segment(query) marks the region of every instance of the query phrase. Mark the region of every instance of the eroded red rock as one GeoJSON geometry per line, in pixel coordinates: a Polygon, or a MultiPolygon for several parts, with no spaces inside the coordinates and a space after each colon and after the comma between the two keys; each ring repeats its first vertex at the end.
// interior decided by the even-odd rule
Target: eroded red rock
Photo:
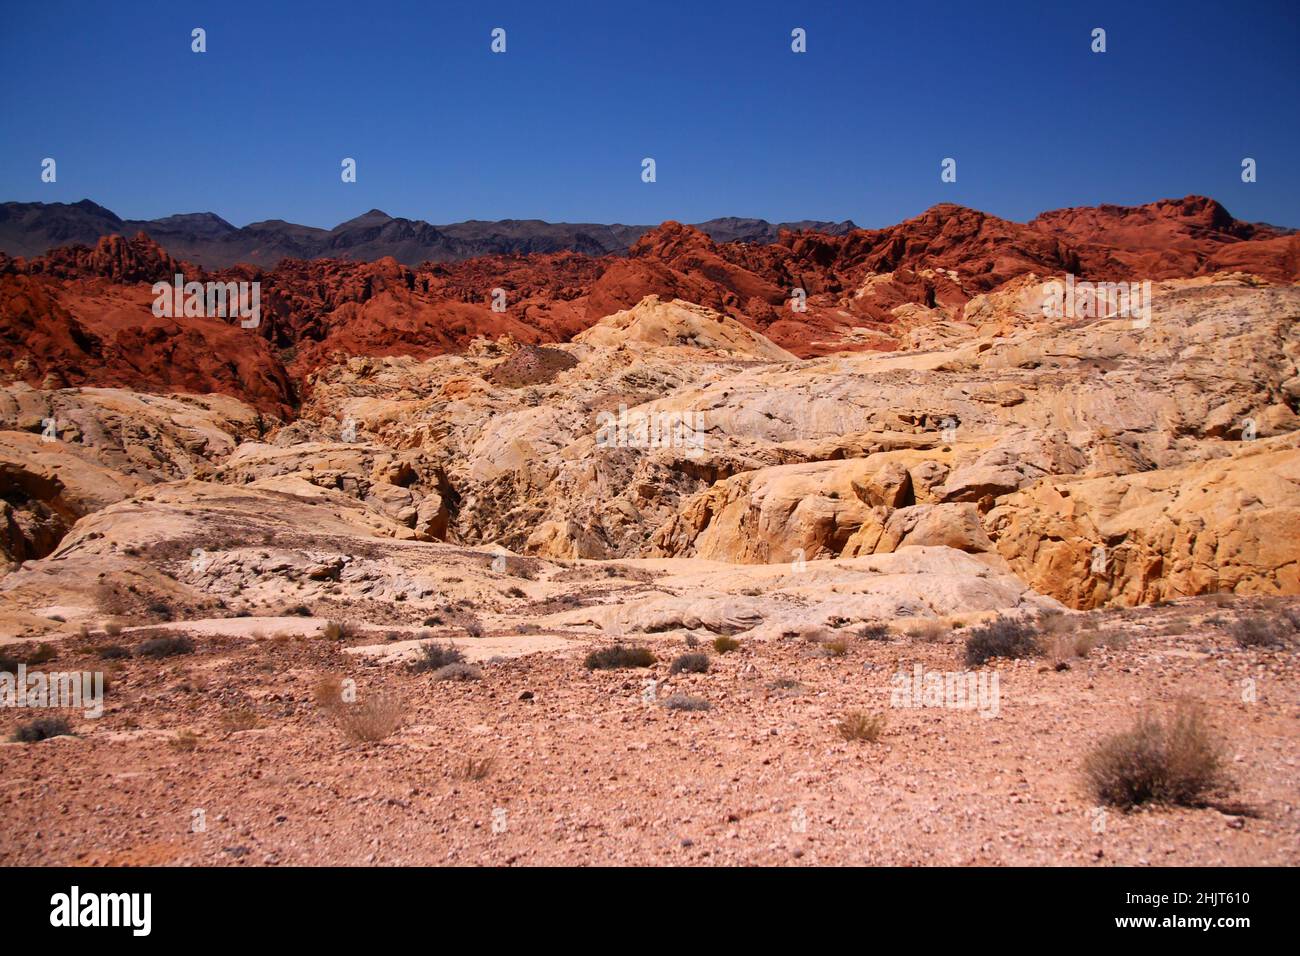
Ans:
{"type": "Polygon", "coordinates": [[[846,351],[894,349],[906,329],[932,321],[959,320],[969,299],[1024,276],[1073,273],[1085,279],[1161,279],[1242,270],[1272,282],[1293,282],[1300,274],[1300,235],[1240,221],[1211,198],[1189,197],[1133,207],[1101,206],[1051,211],[1024,225],[948,203],[889,228],[834,235],[784,231],[776,244],[717,243],[697,228],[670,221],[642,235],[624,256],[591,256],[577,253],[495,256],[409,268],[388,256],[372,262],[285,259],[272,269],[243,265],[210,273],[174,258],[146,235],[103,237],[94,248],[73,245],[30,260],[0,256],[0,370],[31,384],[111,384],[143,389],[220,392],[238,396],[268,412],[288,416],[301,398],[295,390],[314,370],[345,355],[424,357],[463,350],[479,336],[530,345],[563,341],[650,294],[697,303],[737,319],[801,358],[846,351]],[[191,280],[260,282],[262,319],[257,329],[244,329],[231,319],[157,318],[148,286],[179,273],[191,280]],[[505,312],[492,310],[494,289],[504,295],[505,312]]]}

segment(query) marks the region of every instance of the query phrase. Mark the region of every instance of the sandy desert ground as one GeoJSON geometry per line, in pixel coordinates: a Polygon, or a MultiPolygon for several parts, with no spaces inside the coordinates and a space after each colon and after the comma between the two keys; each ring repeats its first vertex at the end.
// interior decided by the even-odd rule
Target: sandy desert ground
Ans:
{"type": "MultiPolygon", "coordinates": [[[[130,659],[113,666],[107,714],[74,721],[75,736],[0,745],[1,863],[106,865],[445,864],[769,864],[1294,865],[1300,862],[1300,703],[1295,652],[1239,648],[1222,629],[1239,615],[1277,615],[1276,601],[1184,599],[1165,607],[1079,615],[1067,632],[1097,636],[1086,659],[998,661],[998,712],[890,705],[895,673],[960,671],[961,629],[874,641],[846,632],[843,656],[825,655],[837,635],[810,632],[745,641],[724,655],[712,650],[710,631],[677,629],[642,640],[660,659],[650,668],[588,672],[581,661],[592,641],[575,631],[520,636],[509,626],[488,628],[476,639],[455,628],[429,629],[453,641],[482,673],[479,680],[442,680],[411,669],[411,634],[372,628],[339,642],[322,636],[320,620],[251,617],[194,624],[194,652],[159,661],[130,659]],[[1100,811],[1081,774],[1083,755],[1100,736],[1125,726],[1143,707],[1166,709],[1186,695],[1201,700],[1228,742],[1231,789],[1202,807],[1100,811]],[[402,727],[377,744],[355,740],[328,699],[330,678],[356,681],[358,707],[379,698],[397,701],[402,727]],[[836,726],[852,710],[886,715],[878,741],[844,741],[836,726]],[[687,635],[697,635],[710,660],[707,673],[669,675],[669,662],[686,651],[687,635]],[[690,712],[664,706],[677,694],[703,699],[710,709],[690,712]]],[[[636,587],[585,563],[570,594],[606,594],[636,587]]],[[[61,648],[58,668],[102,668],[95,653],[61,648]]],[[[136,646],[149,629],[122,633],[121,643],[136,646]]]]}

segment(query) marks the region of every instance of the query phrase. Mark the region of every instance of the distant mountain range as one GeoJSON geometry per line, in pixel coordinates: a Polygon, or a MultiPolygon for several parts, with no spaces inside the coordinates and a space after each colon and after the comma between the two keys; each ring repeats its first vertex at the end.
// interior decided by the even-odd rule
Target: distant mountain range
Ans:
{"type": "MultiPolygon", "coordinates": [[[[174,256],[214,270],[242,262],[269,267],[286,258],[308,259],[335,258],[369,261],[389,256],[410,267],[427,261],[452,262],[486,255],[544,253],[570,251],[595,256],[624,252],[653,225],[551,223],[540,220],[469,221],[442,225],[390,216],[376,208],[329,230],[269,219],[239,228],[210,212],[179,214],[153,220],[126,220],[87,198],[75,203],[0,203],[0,252],[28,258],[71,243],[93,246],[100,237],[115,234],[131,237],[143,231],[174,256]]],[[[809,230],[832,235],[843,235],[857,228],[851,221],[827,222],[809,220],[776,224],[759,219],[727,217],[694,224],[716,242],[775,243],[780,230],[809,230]]]]}

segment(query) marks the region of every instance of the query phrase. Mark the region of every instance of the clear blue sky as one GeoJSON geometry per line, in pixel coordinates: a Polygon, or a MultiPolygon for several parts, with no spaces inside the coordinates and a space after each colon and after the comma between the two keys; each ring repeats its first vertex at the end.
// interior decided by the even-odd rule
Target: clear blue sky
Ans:
{"type": "Polygon", "coordinates": [[[131,219],[210,209],[237,225],[269,217],[328,227],[371,208],[435,222],[507,218],[640,223],[737,215],[779,220],[851,218],[865,227],[891,224],[944,200],[1023,220],[1044,209],[1103,202],[1129,204],[1192,193],[1214,195],[1238,217],[1300,227],[1300,5],[1294,0],[1139,2],[718,2],[714,0],[582,3],[291,2],[4,2],[0,20],[0,200],[96,201],[131,219]],[[40,183],[40,160],[49,155],[58,161],[58,183],[40,183]],[[342,184],[339,163],[346,155],[358,160],[358,183],[342,184]],[[1239,164],[1246,155],[1258,160],[1258,183],[1242,184],[1239,164]],[[645,155],[657,159],[658,182],[642,184],[639,164],[645,155]],[[790,30],[808,29],[808,54],[790,52],[790,30]],[[958,159],[958,183],[940,183],[940,160],[958,159]],[[508,53],[489,52],[489,31],[507,29],[508,53]],[[190,30],[207,29],[208,53],[190,52],[190,30]],[[1106,28],[1108,52],[1090,53],[1090,30],[1106,28]]]}

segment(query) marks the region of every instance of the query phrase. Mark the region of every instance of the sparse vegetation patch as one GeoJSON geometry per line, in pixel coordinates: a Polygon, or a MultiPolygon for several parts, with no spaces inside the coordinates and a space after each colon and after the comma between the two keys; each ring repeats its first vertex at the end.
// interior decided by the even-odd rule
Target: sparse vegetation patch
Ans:
{"type": "Polygon", "coordinates": [[[670,666],[669,674],[688,673],[704,673],[708,671],[710,662],[707,654],[701,653],[687,653],[676,657],[670,666]]]}
{"type": "Polygon", "coordinates": [[[38,717],[31,721],[20,724],[15,730],[11,739],[16,742],[33,743],[59,736],[71,735],[72,731],[68,720],[60,715],[38,717]]]}
{"type": "Polygon", "coordinates": [[[682,694],[673,694],[661,701],[661,705],[668,710],[695,711],[703,711],[711,709],[712,705],[706,700],[700,697],[682,694]]]}
{"type": "Polygon", "coordinates": [[[649,648],[619,644],[591,651],[585,658],[584,665],[588,670],[639,668],[652,666],[658,660],[649,648]]]}
{"type": "Polygon", "coordinates": [[[436,681],[478,681],[483,675],[479,668],[467,663],[459,662],[449,664],[438,669],[433,676],[436,681]]]}
{"type": "Polygon", "coordinates": [[[1281,615],[1275,617],[1262,615],[1238,619],[1228,626],[1227,631],[1241,648],[1282,648],[1295,640],[1295,628],[1289,619],[1281,615]]]}
{"type": "Polygon", "coordinates": [[[192,640],[188,637],[183,635],[165,635],[147,639],[139,645],[136,651],[137,655],[157,659],[185,654],[193,653],[194,647],[192,640]]]}
{"type": "Polygon", "coordinates": [[[999,617],[986,624],[972,630],[967,638],[965,648],[965,660],[968,666],[979,666],[994,658],[1006,658],[1013,659],[1031,657],[1039,652],[1038,632],[1032,622],[1005,617],[999,617]]]}
{"type": "Polygon", "coordinates": [[[369,696],[365,700],[352,704],[345,704],[336,710],[339,726],[350,739],[359,743],[374,743],[385,739],[400,729],[404,721],[405,708],[396,698],[380,696],[369,696]]]}
{"type": "Polygon", "coordinates": [[[885,714],[872,714],[856,711],[845,714],[837,724],[836,728],[840,736],[847,741],[855,741],[876,742],[882,734],[886,723],[885,714]]]}
{"type": "Polygon", "coordinates": [[[446,645],[432,642],[420,644],[417,657],[412,668],[417,671],[439,670],[449,665],[460,663],[464,661],[464,654],[453,644],[446,645]]]}
{"type": "Polygon", "coordinates": [[[1103,804],[1126,808],[1147,803],[1158,803],[1191,806],[1201,805],[1210,792],[1226,785],[1224,746],[1208,726],[1203,706],[1183,701],[1163,722],[1150,714],[1141,714],[1130,728],[1103,739],[1085,758],[1084,773],[1093,795],[1103,804]]]}

